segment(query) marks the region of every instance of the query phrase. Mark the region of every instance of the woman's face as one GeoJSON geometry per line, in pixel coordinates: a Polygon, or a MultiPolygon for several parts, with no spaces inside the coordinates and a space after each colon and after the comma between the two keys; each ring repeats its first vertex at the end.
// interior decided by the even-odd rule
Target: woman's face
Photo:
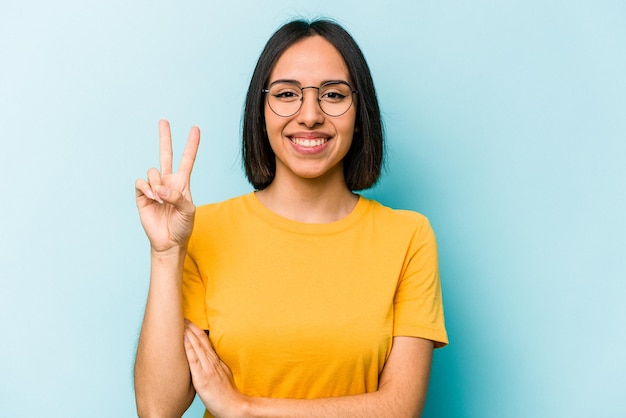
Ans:
{"type": "MultiPolygon", "coordinates": [[[[297,179],[318,179],[326,178],[344,181],[343,172],[343,159],[350,148],[354,134],[356,115],[356,99],[351,96],[354,102],[346,112],[339,116],[329,116],[323,112],[317,100],[319,92],[317,88],[307,88],[301,91],[304,99],[299,111],[289,117],[283,117],[274,113],[266,100],[265,111],[266,128],[270,144],[276,156],[276,180],[285,175],[297,179]]],[[[288,48],[279,58],[270,74],[268,87],[279,80],[287,80],[293,82],[298,87],[318,87],[330,81],[343,81],[352,85],[347,66],[336,48],[320,35],[306,38],[288,48]]]]}

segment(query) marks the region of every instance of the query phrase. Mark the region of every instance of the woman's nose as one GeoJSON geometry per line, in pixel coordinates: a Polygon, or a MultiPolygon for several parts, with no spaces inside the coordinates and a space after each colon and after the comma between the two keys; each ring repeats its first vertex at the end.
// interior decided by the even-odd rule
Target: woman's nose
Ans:
{"type": "Polygon", "coordinates": [[[310,89],[303,89],[302,98],[303,101],[300,109],[297,115],[297,121],[307,126],[312,126],[323,123],[324,119],[324,114],[321,109],[318,99],[318,91],[312,88],[310,89]]]}

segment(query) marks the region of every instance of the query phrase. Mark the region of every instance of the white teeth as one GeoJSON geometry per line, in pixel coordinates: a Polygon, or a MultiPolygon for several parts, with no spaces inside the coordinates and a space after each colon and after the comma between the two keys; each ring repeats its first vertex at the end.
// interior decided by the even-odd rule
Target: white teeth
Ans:
{"type": "Polygon", "coordinates": [[[322,145],[327,142],[327,139],[317,139],[313,140],[307,139],[291,138],[291,141],[300,146],[307,147],[313,147],[322,145]]]}

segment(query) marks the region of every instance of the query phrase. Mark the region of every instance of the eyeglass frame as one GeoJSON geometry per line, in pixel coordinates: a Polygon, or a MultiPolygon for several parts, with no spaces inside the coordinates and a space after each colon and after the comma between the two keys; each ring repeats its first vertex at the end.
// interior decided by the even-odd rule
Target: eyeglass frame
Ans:
{"type": "MultiPolygon", "coordinates": [[[[322,100],[319,95],[320,89],[327,85],[334,84],[343,84],[349,87],[351,91],[351,95],[360,93],[358,91],[353,89],[351,85],[347,82],[342,80],[336,80],[328,81],[322,84],[318,87],[314,86],[309,86],[299,87],[297,83],[292,81],[286,80],[278,80],[271,83],[269,87],[271,88],[274,84],[281,82],[288,83],[300,88],[301,92],[300,105],[296,111],[288,115],[282,115],[276,112],[268,102],[270,110],[275,114],[280,117],[290,117],[298,113],[301,109],[304,102],[304,90],[313,88],[318,90],[317,101],[321,111],[328,116],[333,117],[338,117],[343,115],[348,112],[354,103],[354,98],[351,96],[351,102],[345,111],[337,115],[332,115],[326,112],[323,108],[321,104],[322,100]]],[[[270,90],[264,88],[260,91],[265,94],[269,94],[270,90]]]]}

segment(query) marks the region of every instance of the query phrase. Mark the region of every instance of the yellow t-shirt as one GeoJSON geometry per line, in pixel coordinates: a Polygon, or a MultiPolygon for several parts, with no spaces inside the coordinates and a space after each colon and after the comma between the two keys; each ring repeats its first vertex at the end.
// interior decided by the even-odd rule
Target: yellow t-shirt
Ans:
{"type": "Polygon", "coordinates": [[[337,222],[322,224],[309,224],[288,220],[272,212],[261,204],[253,192],[227,201],[198,207],[184,268],[183,287],[184,315],[200,327],[210,330],[210,339],[217,353],[232,370],[237,388],[246,395],[283,398],[313,398],[342,396],[376,391],[380,372],[391,349],[393,336],[413,336],[433,340],[438,347],[447,344],[437,260],[435,237],[427,219],[415,212],[390,209],[361,196],[352,213],[337,222]]]}

